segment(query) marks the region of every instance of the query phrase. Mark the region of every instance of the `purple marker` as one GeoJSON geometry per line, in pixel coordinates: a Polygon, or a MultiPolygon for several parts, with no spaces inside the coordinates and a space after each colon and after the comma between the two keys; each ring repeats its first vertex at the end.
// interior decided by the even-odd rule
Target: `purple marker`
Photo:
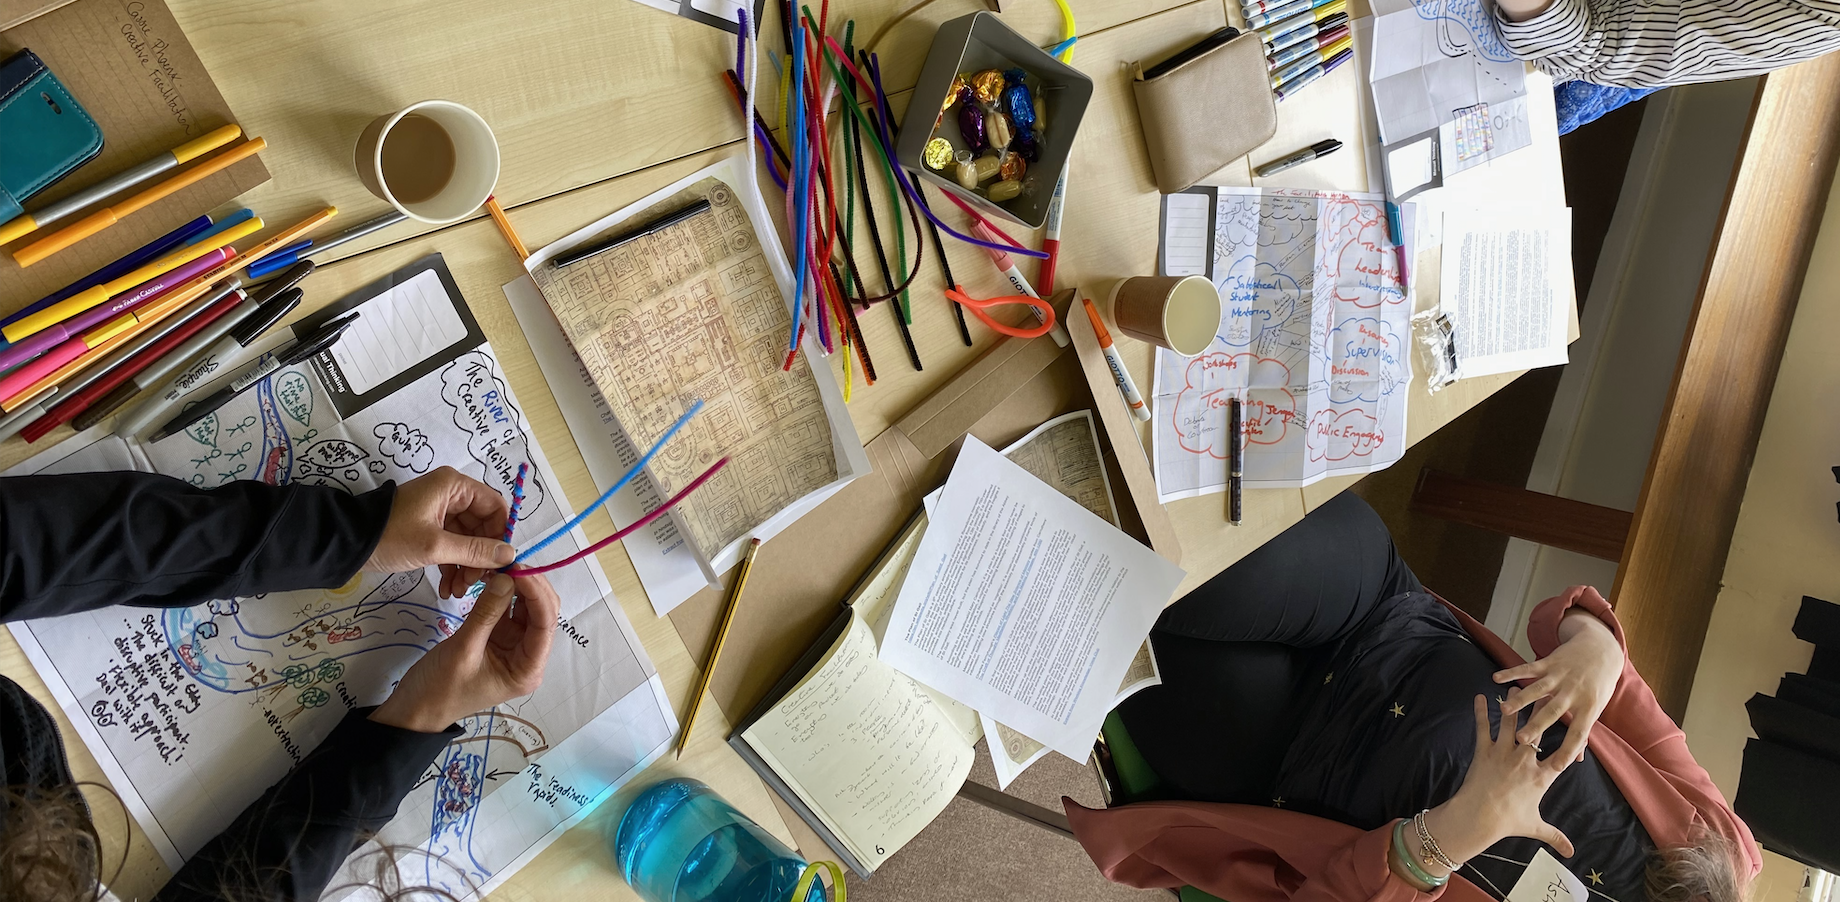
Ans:
{"type": "Polygon", "coordinates": [[[113,297],[106,302],[25,337],[0,351],[0,371],[11,369],[34,359],[72,336],[159,296],[222,263],[234,254],[234,248],[217,249],[113,297]]]}

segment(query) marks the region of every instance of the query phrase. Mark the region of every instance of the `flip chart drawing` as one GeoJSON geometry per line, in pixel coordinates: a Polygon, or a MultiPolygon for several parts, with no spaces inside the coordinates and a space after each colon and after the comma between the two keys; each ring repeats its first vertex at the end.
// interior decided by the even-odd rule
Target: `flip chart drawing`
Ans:
{"type": "Polygon", "coordinates": [[[1201,355],[1185,359],[1159,348],[1155,387],[1153,444],[1160,498],[1164,501],[1224,490],[1231,437],[1227,430],[1227,402],[1236,395],[1242,402],[1246,484],[1253,487],[1300,486],[1337,473],[1365,472],[1391,464],[1404,450],[1406,391],[1411,375],[1408,351],[1410,299],[1401,284],[1380,196],[1274,189],[1206,188],[1165,197],[1165,274],[1209,276],[1222,296],[1222,320],[1214,341],[1201,355]]]}
{"type": "MultiPolygon", "coordinates": [[[[439,599],[431,571],[357,575],[339,587],[216,600],[183,610],[109,609],[15,625],[13,631],[169,867],[177,867],[316,745],[350,709],[379,703],[409,664],[460,626],[473,598],[439,599]]],[[[543,687],[529,697],[472,715],[376,841],[387,846],[423,850],[398,861],[407,882],[437,886],[463,897],[496,885],[667,747],[676,725],[653,668],[592,558],[550,574],[564,607],[543,687]]],[[[341,419],[312,368],[287,368],[186,430],[153,445],[128,444],[112,436],[85,447],[60,447],[21,466],[19,472],[79,472],[126,467],[170,475],[207,489],[235,480],[326,485],[358,493],[449,465],[508,493],[520,464],[530,464],[518,535],[532,542],[571,516],[488,343],[436,365],[381,400],[341,419]]],[[[553,561],[587,545],[580,533],[566,536],[538,557],[553,561]]]]}

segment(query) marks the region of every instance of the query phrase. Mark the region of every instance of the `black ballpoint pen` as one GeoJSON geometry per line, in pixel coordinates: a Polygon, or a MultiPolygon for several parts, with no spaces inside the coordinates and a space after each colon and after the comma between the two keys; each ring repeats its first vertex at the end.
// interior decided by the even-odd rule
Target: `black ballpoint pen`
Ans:
{"type": "Polygon", "coordinates": [[[201,420],[228,403],[241,393],[282,368],[302,362],[328,349],[338,341],[344,332],[359,316],[355,311],[325,323],[308,336],[298,339],[284,349],[264,355],[235,377],[223,388],[213,393],[165,424],[150,438],[150,442],[157,442],[201,420]]]}

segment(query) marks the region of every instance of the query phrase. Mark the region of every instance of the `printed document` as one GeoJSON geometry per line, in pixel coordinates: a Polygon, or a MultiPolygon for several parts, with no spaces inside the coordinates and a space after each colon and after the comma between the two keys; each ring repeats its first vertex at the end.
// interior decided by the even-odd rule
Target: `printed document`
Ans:
{"type": "Polygon", "coordinates": [[[1520,210],[1450,210],[1445,213],[1440,305],[1454,322],[1459,378],[1506,372],[1565,363],[1574,289],[1572,284],[1570,210],[1565,208],[1532,208],[1520,210]]]}
{"type": "Polygon", "coordinates": [[[1083,760],[1152,624],[1185,572],[973,437],[968,437],[937,504],[896,604],[881,651],[882,659],[920,682],[1076,760],[1083,760]]]}

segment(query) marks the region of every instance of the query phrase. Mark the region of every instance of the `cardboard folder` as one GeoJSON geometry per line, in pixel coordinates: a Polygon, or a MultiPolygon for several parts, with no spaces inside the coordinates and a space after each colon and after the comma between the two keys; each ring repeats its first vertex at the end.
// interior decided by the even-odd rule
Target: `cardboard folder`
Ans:
{"type": "MultiPolygon", "coordinates": [[[[122,3],[105,0],[77,0],[66,5],[43,4],[36,10],[10,2],[0,15],[20,6],[12,18],[32,13],[30,17],[0,33],[0,59],[28,47],[40,57],[102,129],[105,144],[99,156],[24,204],[28,211],[41,209],[47,202],[70,195],[237,119],[163,0],[122,3]]],[[[126,217],[117,224],[24,270],[6,253],[0,253],[0,314],[15,311],[267,181],[270,175],[259,158],[253,156],[126,217]]],[[[8,252],[82,218],[77,213],[8,246],[8,252]]],[[[112,198],[118,201],[182,170],[176,169],[112,198]]]]}
{"type": "MultiPolygon", "coordinates": [[[[1002,339],[866,447],[874,468],[765,544],[757,555],[710,691],[731,722],[754,707],[832,623],[842,600],[921,504],[924,495],[944,482],[963,436],[971,434],[993,447],[1004,447],[1052,417],[1080,409],[1093,409],[1123,529],[1163,556],[1179,563],[1181,550],[1166,510],[1158,503],[1150,465],[1085,316],[1064,318],[1073,342],[1066,350],[1047,340],[1002,339]]],[[[689,650],[703,662],[723,603],[722,591],[702,590],[669,615],[689,650]]]]}

